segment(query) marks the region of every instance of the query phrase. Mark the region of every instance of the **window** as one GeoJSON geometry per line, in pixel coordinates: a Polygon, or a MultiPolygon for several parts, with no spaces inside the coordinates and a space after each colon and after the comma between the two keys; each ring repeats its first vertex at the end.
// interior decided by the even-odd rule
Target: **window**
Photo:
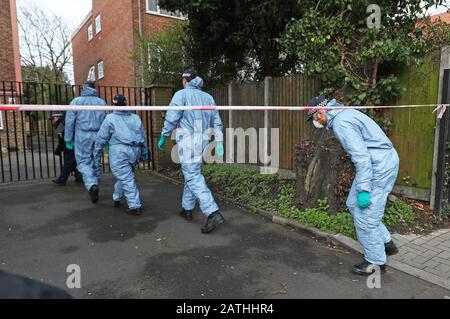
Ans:
{"type": "Polygon", "coordinates": [[[0,111],[0,130],[3,130],[4,129],[3,124],[3,112],[0,111]]]}
{"type": "Polygon", "coordinates": [[[101,23],[101,15],[98,15],[95,20],[96,32],[97,35],[100,31],[101,33],[102,28],[101,23]]]}
{"type": "Polygon", "coordinates": [[[94,36],[93,31],[93,27],[91,24],[88,28],[88,41],[91,41],[92,40],[94,36]]]}
{"type": "Polygon", "coordinates": [[[185,19],[185,18],[181,13],[177,11],[175,12],[171,12],[163,9],[159,7],[158,2],[158,0],[148,0],[146,1],[147,5],[147,12],[150,13],[157,14],[165,16],[168,16],[176,18],[185,19]]]}
{"type": "Polygon", "coordinates": [[[95,65],[90,68],[88,76],[87,81],[94,81],[96,80],[95,71],[95,65]]]}
{"type": "Polygon", "coordinates": [[[158,13],[158,9],[157,0],[147,0],[147,11],[154,12],[158,13]]]}
{"type": "Polygon", "coordinates": [[[104,76],[104,62],[102,61],[98,63],[98,79],[102,79],[104,76]]]}

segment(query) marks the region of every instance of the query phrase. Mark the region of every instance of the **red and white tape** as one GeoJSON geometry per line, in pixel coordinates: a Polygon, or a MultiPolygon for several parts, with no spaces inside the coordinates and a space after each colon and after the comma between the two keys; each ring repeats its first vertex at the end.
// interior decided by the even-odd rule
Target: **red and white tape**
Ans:
{"type": "Polygon", "coordinates": [[[290,106],[134,106],[130,107],[106,106],[93,106],[85,105],[81,106],[77,105],[31,105],[9,104],[0,104],[0,111],[95,111],[158,111],[181,110],[207,110],[230,111],[299,111],[322,110],[367,109],[384,109],[407,108],[436,107],[433,113],[438,112],[438,118],[441,119],[449,106],[449,104],[433,104],[411,105],[379,106],[349,106],[327,107],[290,106]]]}

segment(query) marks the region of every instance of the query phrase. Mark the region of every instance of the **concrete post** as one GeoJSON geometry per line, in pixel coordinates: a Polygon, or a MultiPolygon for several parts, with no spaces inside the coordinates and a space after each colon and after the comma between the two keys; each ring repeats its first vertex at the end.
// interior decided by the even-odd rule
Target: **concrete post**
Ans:
{"type": "MultiPolygon", "coordinates": [[[[435,138],[434,145],[433,166],[432,183],[431,187],[430,206],[431,209],[436,209],[435,205],[436,197],[437,184],[436,183],[438,168],[439,139],[440,133],[440,121],[437,119],[436,124],[435,138]]],[[[441,53],[440,73],[439,84],[439,88],[438,99],[437,104],[442,103],[443,95],[443,89],[444,69],[450,69],[450,46],[445,46],[447,47],[442,48],[441,53]]]]}
{"type": "MultiPolygon", "coordinates": [[[[233,111],[229,110],[231,111],[228,111],[229,117],[229,125],[228,129],[226,128],[225,127],[226,133],[226,138],[227,142],[226,149],[226,163],[232,164],[234,161],[234,148],[233,127],[233,111]]],[[[233,83],[229,83],[228,88],[228,102],[229,106],[233,106],[233,83]]]]}
{"type": "MultiPolygon", "coordinates": [[[[263,153],[264,155],[263,162],[265,166],[268,164],[268,160],[267,156],[269,148],[269,132],[270,128],[269,117],[269,111],[265,109],[264,114],[264,148],[263,153]]],[[[272,102],[272,77],[266,77],[264,83],[264,106],[271,106],[272,102]]]]}
{"type": "MultiPolygon", "coordinates": [[[[166,142],[165,149],[162,153],[157,149],[157,145],[160,138],[165,119],[165,112],[159,111],[153,111],[152,114],[152,124],[151,122],[154,143],[153,148],[151,151],[151,155],[153,156],[156,170],[160,170],[171,166],[175,164],[172,159],[171,156],[172,149],[175,144],[175,142],[171,140],[166,142]]],[[[153,106],[158,106],[169,105],[173,95],[174,88],[170,86],[150,86],[149,89],[151,98],[150,103],[153,106]]]]}

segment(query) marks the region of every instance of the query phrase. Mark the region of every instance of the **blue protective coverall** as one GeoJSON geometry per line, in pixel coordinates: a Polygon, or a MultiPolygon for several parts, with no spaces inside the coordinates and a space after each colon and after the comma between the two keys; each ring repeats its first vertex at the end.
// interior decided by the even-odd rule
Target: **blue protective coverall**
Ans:
{"type": "MultiPolygon", "coordinates": [[[[399,167],[399,157],[392,143],[378,125],[370,117],[357,110],[350,109],[346,110],[328,110],[328,129],[332,129],[335,135],[349,154],[356,169],[356,176],[347,201],[347,206],[353,217],[358,239],[364,250],[365,258],[369,263],[377,265],[385,265],[387,261],[385,250],[385,243],[391,242],[391,235],[382,222],[388,197],[394,186],[397,178],[399,167]],[[360,192],[370,192],[371,206],[366,209],[359,208],[357,197],[360,192]]],[[[342,106],[333,100],[327,106],[342,106]]]]}
{"type": "Polygon", "coordinates": [[[141,160],[148,158],[149,154],[147,143],[145,130],[141,121],[140,117],[128,111],[115,111],[108,115],[102,125],[97,135],[95,146],[95,160],[96,166],[101,167],[101,156],[104,145],[109,144],[109,160],[111,172],[115,176],[116,180],[113,196],[113,201],[118,202],[125,196],[130,210],[137,209],[142,206],[139,191],[135,180],[134,171],[136,164],[141,160]]]}
{"type": "MultiPolygon", "coordinates": [[[[73,142],[75,146],[75,154],[78,171],[82,174],[85,187],[89,191],[93,185],[98,185],[102,172],[101,167],[94,168],[94,163],[93,154],[95,141],[97,133],[101,126],[106,116],[105,111],[68,111],[66,117],[65,138],[65,142],[73,142]]],[[[85,85],[80,97],[75,98],[70,105],[91,105],[106,106],[106,102],[98,97],[96,90],[85,85]]]]}
{"type": "MultiPolygon", "coordinates": [[[[218,206],[211,193],[201,172],[203,161],[203,153],[211,139],[210,134],[214,134],[216,142],[223,142],[223,125],[218,111],[210,110],[191,110],[187,111],[171,110],[166,113],[165,123],[162,134],[168,138],[176,128],[176,140],[179,148],[178,152],[180,159],[181,166],[185,181],[182,205],[185,210],[194,210],[197,200],[204,215],[208,216],[219,210],[218,206]]],[[[203,81],[199,76],[188,83],[185,89],[177,92],[172,99],[170,106],[215,106],[215,101],[210,95],[202,91],[203,81]]]]}

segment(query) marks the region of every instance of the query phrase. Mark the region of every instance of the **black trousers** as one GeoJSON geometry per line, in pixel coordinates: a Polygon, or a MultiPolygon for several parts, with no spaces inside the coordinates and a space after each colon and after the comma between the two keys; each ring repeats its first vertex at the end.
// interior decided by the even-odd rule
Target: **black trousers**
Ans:
{"type": "Polygon", "coordinates": [[[44,284],[40,282],[28,279],[28,278],[11,274],[0,271],[0,299],[69,299],[73,299],[68,293],[61,289],[44,284]]]}
{"type": "Polygon", "coordinates": [[[72,172],[74,173],[77,182],[82,182],[83,180],[82,176],[78,170],[77,169],[77,165],[75,157],[75,153],[74,150],[64,150],[63,152],[64,158],[64,162],[60,175],[57,180],[58,182],[62,183],[66,183],[72,172]]]}

